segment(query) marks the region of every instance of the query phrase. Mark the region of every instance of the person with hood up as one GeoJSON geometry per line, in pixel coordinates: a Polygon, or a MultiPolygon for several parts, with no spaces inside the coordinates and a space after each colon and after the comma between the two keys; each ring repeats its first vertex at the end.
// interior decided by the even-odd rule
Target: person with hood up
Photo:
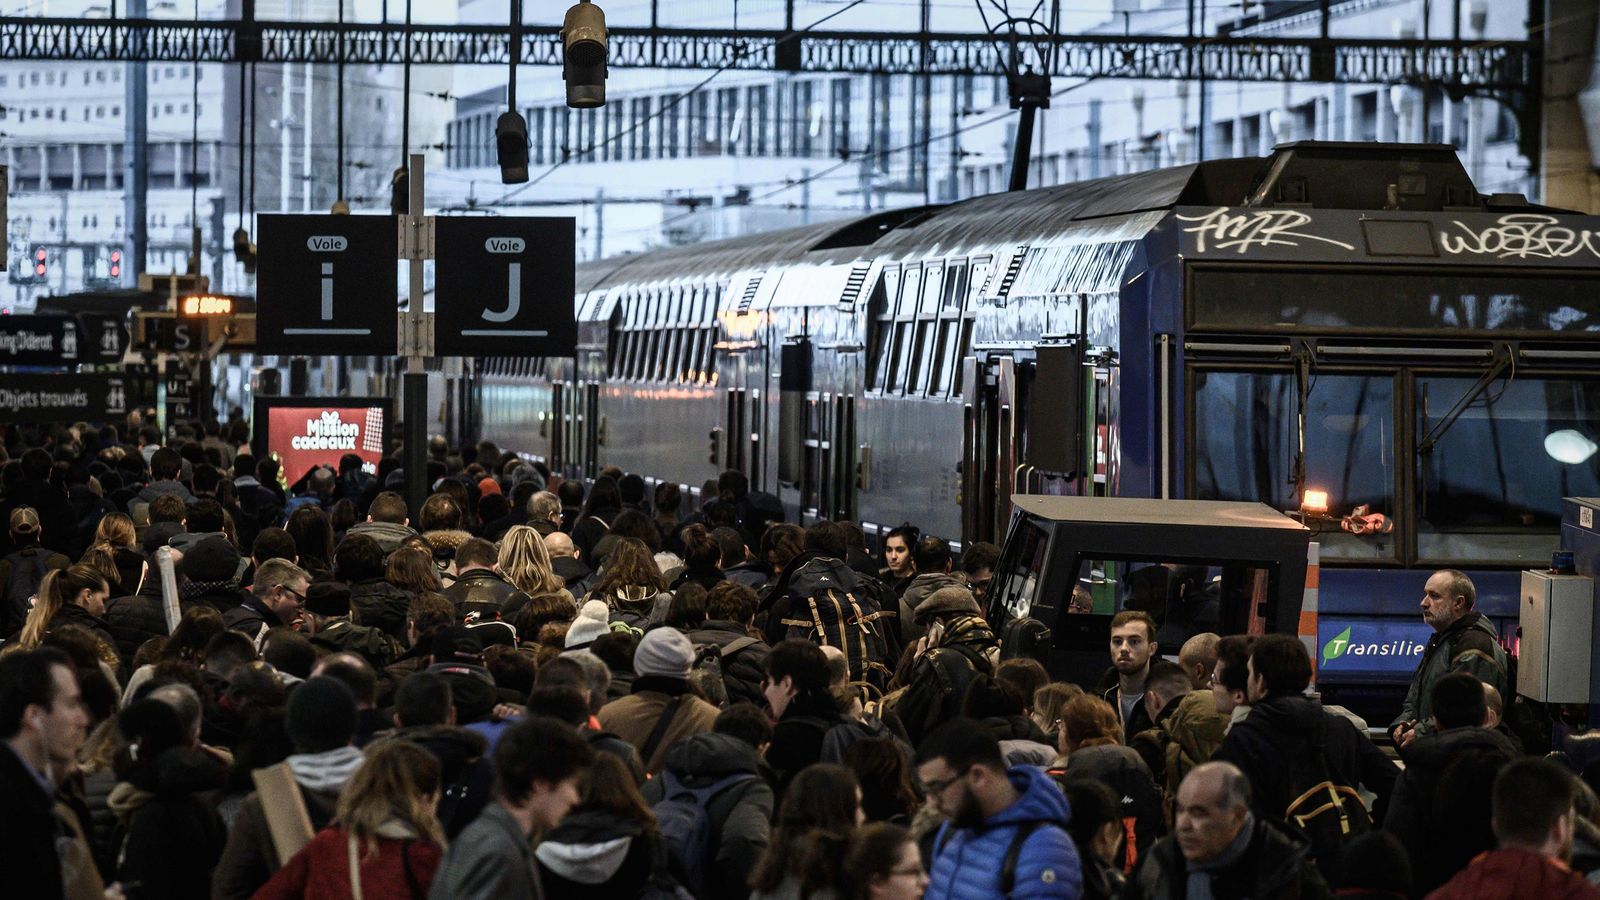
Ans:
{"type": "Polygon", "coordinates": [[[1124,889],[1123,900],[1179,900],[1183,898],[1273,898],[1277,900],[1332,900],[1334,895],[1309,859],[1306,846],[1293,838],[1275,819],[1252,812],[1250,782],[1233,764],[1210,761],[1193,769],[1178,788],[1179,815],[1172,835],[1158,842],[1124,889]]]}
{"type": "Polygon", "coordinates": [[[911,558],[915,574],[900,595],[900,625],[903,643],[909,644],[926,634],[926,627],[918,622],[918,609],[934,592],[947,587],[967,587],[964,579],[952,573],[953,559],[948,541],[932,535],[923,535],[916,542],[911,554],[911,558]]]}
{"type": "Polygon", "coordinates": [[[656,773],[663,767],[668,749],[682,739],[711,730],[719,710],[692,693],[687,681],[695,660],[695,648],[683,633],[671,627],[659,627],[647,633],[635,650],[633,666],[636,676],[628,696],[607,703],[596,715],[602,730],[612,733],[634,745],[639,751],[647,772],[656,773]]]}
{"type": "MultiPolygon", "coordinates": [[[[1248,776],[1255,809],[1260,816],[1280,821],[1295,799],[1311,785],[1291,783],[1295,766],[1285,764],[1285,759],[1305,759],[1320,753],[1327,780],[1345,787],[1361,786],[1376,795],[1372,820],[1380,823],[1400,770],[1346,718],[1324,710],[1317,701],[1303,695],[1311,680],[1312,666],[1306,647],[1293,635],[1263,635],[1253,644],[1247,665],[1251,714],[1230,730],[1212,760],[1232,763],[1248,776]]],[[[1318,865],[1325,874],[1337,873],[1339,865],[1338,847],[1318,847],[1318,865]]]]}
{"type": "Polygon", "coordinates": [[[894,682],[908,686],[895,711],[910,740],[915,743],[941,723],[960,714],[961,705],[967,687],[977,675],[994,673],[999,663],[999,642],[987,623],[970,591],[963,587],[946,587],[937,591],[919,606],[918,616],[927,631],[902,658],[894,682]]]}
{"type": "Polygon", "coordinates": [[[1025,706],[1023,699],[1013,687],[990,676],[980,674],[971,683],[962,701],[962,716],[975,720],[998,741],[1008,766],[1022,765],[1049,766],[1055,759],[1056,751],[1042,731],[1024,712],[1025,706]]]}
{"type": "Polygon", "coordinates": [[[660,886],[661,879],[670,878],[668,850],[658,830],[656,817],[641,796],[624,763],[612,754],[597,753],[586,775],[582,799],[554,829],[544,835],[535,850],[545,897],[551,900],[588,900],[593,897],[637,897],[644,893],[647,886],[660,886]]]}
{"type": "Polygon", "coordinates": [[[404,498],[394,491],[384,491],[377,494],[368,508],[366,520],[351,527],[346,533],[346,538],[358,535],[372,538],[385,556],[397,549],[404,540],[417,534],[409,525],[408,512],[404,498]]]}
{"type": "Polygon", "coordinates": [[[115,840],[116,877],[129,900],[144,898],[209,900],[212,888],[212,874],[222,854],[226,831],[209,793],[222,788],[227,778],[224,764],[200,747],[201,701],[190,686],[172,683],[154,689],[119,713],[118,728],[128,743],[114,764],[118,780],[107,801],[118,822],[115,840]]]}
{"type": "Polygon", "coordinates": [[[1494,836],[1489,827],[1491,809],[1483,784],[1491,784],[1498,771],[1521,755],[1508,738],[1485,726],[1488,714],[1482,683],[1466,672],[1447,673],[1435,684],[1431,704],[1436,730],[1415,740],[1406,753],[1406,766],[1397,779],[1383,828],[1398,837],[1412,860],[1416,894],[1423,895],[1443,884],[1477,855],[1494,847],[1494,836]]]}
{"type": "MultiPolygon", "coordinates": [[[[654,807],[675,792],[716,788],[704,805],[714,840],[708,848],[706,860],[680,862],[688,869],[698,868],[706,874],[701,900],[743,900],[748,894],[748,879],[770,842],[770,823],[776,806],[772,789],[763,776],[762,761],[757,747],[735,735],[719,731],[691,736],[669,748],[662,774],[643,785],[645,799],[654,807]]],[[[726,717],[726,712],[716,720],[720,729],[726,717]]]]}
{"type": "Polygon", "coordinates": [[[958,898],[1079,898],[1082,884],[1080,860],[1069,831],[1070,812],[1064,794],[1044,771],[1032,766],[1007,767],[998,742],[975,721],[958,717],[935,730],[919,746],[915,763],[931,809],[947,818],[934,840],[929,888],[925,896],[931,900],[954,900],[958,898]]]}
{"type": "MultiPolygon", "coordinates": [[[[314,829],[320,830],[334,819],[343,790],[363,761],[362,751],[352,745],[359,724],[356,700],[346,685],[332,678],[318,677],[305,680],[289,696],[284,726],[295,751],[286,760],[314,829]]],[[[278,857],[268,826],[263,799],[253,791],[244,800],[235,816],[213,883],[213,900],[247,900],[286,862],[278,857]]]]}
{"type": "Polygon", "coordinates": [[[377,540],[367,535],[349,533],[334,551],[334,577],[350,586],[351,603],[364,624],[381,630],[396,640],[404,640],[407,610],[413,597],[411,592],[396,586],[386,579],[385,554],[377,540]]]}
{"type": "Polygon", "coordinates": [[[406,741],[392,741],[373,748],[353,776],[340,799],[335,822],[322,830],[256,893],[254,900],[298,900],[309,897],[325,900],[425,896],[441,861],[445,837],[432,807],[441,789],[439,762],[424,749],[406,741]]]}

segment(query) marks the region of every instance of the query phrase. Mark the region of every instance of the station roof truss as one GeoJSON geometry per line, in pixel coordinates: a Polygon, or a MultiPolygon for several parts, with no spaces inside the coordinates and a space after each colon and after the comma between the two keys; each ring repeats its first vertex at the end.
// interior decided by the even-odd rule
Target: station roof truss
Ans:
{"type": "MultiPolygon", "coordinates": [[[[1035,37],[1022,41],[1030,57],[1051,59],[1051,76],[1258,82],[1336,82],[1362,84],[1429,84],[1462,94],[1520,95],[1539,81],[1539,47],[1532,41],[1486,40],[1079,34],[1056,36],[1053,54],[1035,37]]],[[[510,26],[292,22],[253,20],[97,20],[0,16],[0,60],[239,63],[471,64],[504,65],[509,61],[510,26]]],[[[1007,73],[1010,54],[1005,38],[983,33],[779,31],[611,27],[609,65],[618,68],[718,69],[875,74],[995,75],[1007,73]]],[[[519,58],[524,65],[561,65],[561,46],[557,26],[524,26],[519,58]]]]}

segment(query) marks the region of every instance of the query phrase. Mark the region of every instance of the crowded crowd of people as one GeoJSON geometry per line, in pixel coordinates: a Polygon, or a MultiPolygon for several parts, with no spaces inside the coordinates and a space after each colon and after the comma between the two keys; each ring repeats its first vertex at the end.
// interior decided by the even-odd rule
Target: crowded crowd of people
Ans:
{"type": "Polygon", "coordinates": [[[984,542],[962,548],[906,524],[885,534],[878,558],[855,522],[792,523],[736,470],[706,484],[694,505],[679,487],[608,468],[591,481],[563,477],[491,444],[429,447],[429,495],[417,510],[407,504],[397,455],[368,472],[356,456],[337,458],[286,485],[275,459],[252,457],[241,427],[135,433],[84,426],[8,433],[0,464],[0,772],[0,895],[18,898],[821,898],[1193,898],[1600,898],[1600,799],[1562,761],[1529,753],[1505,719],[1508,663],[1465,575],[1446,569],[1429,579],[1421,611],[1434,632],[1385,752],[1355,716],[1312,695],[1312,660],[1297,636],[1194,634],[1169,647],[1148,613],[1127,609],[1110,619],[1109,669],[1097,685],[1056,681],[1028,647],[1003,646],[986,603],[1001,552],[984,542]]]}

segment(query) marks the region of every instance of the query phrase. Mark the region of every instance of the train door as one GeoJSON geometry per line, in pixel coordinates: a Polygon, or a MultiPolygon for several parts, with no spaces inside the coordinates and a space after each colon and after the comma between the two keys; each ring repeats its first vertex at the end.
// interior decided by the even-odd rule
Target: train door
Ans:
{"type": "Polygon", "coordinates": [[[755,404],[759,394],[759,382],[752,379],[752,366],[747,352],[735,352],[729,358],[727,386],[723,390],[723,404],[721,428],[724,447],[722,464],[724,468],[744,472],[753,486],[759,484],[758,471],[760,454],[759,439],[754,432],[755,404]]]}
{"type": "Polygon", "coordinates": [[[1011,496],[1017,471],[1017,424],[1019,369],[1013,356],[989,358],[966,357],[963,361],[963,428],[961,474],[962,529],[964,541],[999,542],[1011,514],[1011,496]]]}
{"type": "Polygon", "coordinates": [[[795,491],[802,518],[854,519],[856,496],[855,438],[855,395],[839,391],[814,390],[814,344],[805,338],[784,343],[780,349],[778,446],[779,464],[778,480],[781,486],[795,491]]]}

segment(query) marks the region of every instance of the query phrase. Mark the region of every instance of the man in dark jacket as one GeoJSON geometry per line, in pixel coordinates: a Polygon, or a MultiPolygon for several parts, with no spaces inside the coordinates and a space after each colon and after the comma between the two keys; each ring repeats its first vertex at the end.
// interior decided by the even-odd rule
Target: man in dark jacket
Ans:
{"type": "Polygon", "coordinates": [[[335,549],[334,576],[349,585],[352,605],[363,624],[380,629],[399,642],[405,639],[406,612],[411,601],[411,594],[385,580],[384,553],[376,540],[366,535],[350,534],[335,549]]]}
{"type": "Polygon", "coordinates": [[[1576,787],[1574,777],[1553,760],[1525,758],[1509,764],[1494,781],[1492,791],[1492,828],[1498,839],[1499,848],[1481,855],[1431,896],[1435,900],[1600,900],[1600,891],[1566,864],[1572,849],[1576,814],[1574,807],[1576,787]]]}
{"type": "Polygon", "coordinates": [[[1406,768],[1398,778],[1383,828],[1398,837],[1413,861],[1415,893],[1422,896],[1441,885],[1480,853],[1494,848],[1494,836],[1489,827],[1491,811],[1488,793],[1482,788],[1520,754],[1509,739],[1484,725],[1489,718],[1482,683],[1468,673],[1457,672],[1444,675],[1434,686],[1431,703],[1437,731],[1414,740],[1406,755],[1406,768]]]}
{"type": "Polygon", "coordinates": [[[294,564],[282,559],[271,559],[262,564],[256,571],[251,591],[242,603],[224,614],[224,623],[229,629],[246,634],[260,651],[271,629],[292,624],[298,616],[309,589],[309,574],[294,564]]]}
{"type": "Polygon", "coordinates": [[[1395,744],[1403,753],[1414,739],[1433,731],[1431,701],[1434,684],[1448,672],[1465,672],[1496,688],[1503,696],[1507,695],[1507,658],[1493,624],[1475,609],[1476,594],[1473,582],[1462,571],[1441,569],[1428,578],[1420,605],[1424,621],[1434,629],[1411,683],[1400,713],[1388,729],[1395,744]]]}
{"type": "Polygon", "coordinates": [[[938,589],[946,587],[966,587],[964,580],[951,573],[953,560],[948,542],[933,535],[923,535],[917,542],[911,553],[915,574],[899,598],[899,625],[903,644],[908,644],[925,634],[926,629],[918,624],[916,610],[938,589]]]}
{"type": "Polygon", "coordinates": [[[349,528],[347,536],[364,535],[376,541],[385,556],[395,551],[405,539],[417,533],[409,527],[408,510],[404,499],[398,492],[384,491],[377,494],[369,507],[366,521],[349,528]]]}
{"type": "Polygon", "coordinates": [[[0,795],[6,798],[6,814],[0,817],[0,872],[5,872],[5,895],[23,900],[55,900],[63,895],[62,875],[57,847],[62,830],[52,813],[55,788],[50,771],[51,758],[73,759],[84,741],[89,720],[70,661],[57,650],[10,653],[0,659],[0,743],[0,795]]]}
{"type": "MultiPolygon", "coordinates": [[[[792,586],[800,582],[830,579],[838,588],[856,599],[863,616],[873,617],[874,628],[884,644],[883,657],[863,661],[868,668],[882,667],[885,672],[891,671],[900,657],[902,647],[897,623],[898,609],[895,601],[875,588],[879,587],[859,577],[843,561],[847,548],[844,530],[836,523],[822,520],[807,527],[804,536],[804,550],[787,564],[760,603],[758,615],[765,613],[762,629],[767,642],[773,645],[787,637],[789,627],[784,621],[801,619],[806,599],[792,586]]],[[[852,680],[865,680],[862,672],[856,668],[857,661],[852,659],[852,680]]]]}
{"type": "Polygon", "coordinates": [[[1334,896],[1314,865],[1307,858],[1307,847],[1287,834],[1273,819],[1252,813],[1250,782],[1236,767],[1223,761],[1198,765],[1183,781],[1178,790],[1178,812],[1173,834],[1156,843],[1124,890],[1124,900],[1179,900],[1199,896],[1225,898],[1274,898],[1278,900],[1320,900],[1334,896]]]}
{"type": "Polygon", "coordinates": [[[400,652],[394,640],[378,629],[356,624],[351,619],[350,593],[348,586],[338,582],[318,582],[307,587],[302,616],[312,643],[325,652],[354,654],[363,659],[376,671],[390,664],[400,652]]]}
{"type": "MultiPolygon", "coordinates": [[[[1359,785],[1377,796],[1372,819],[1380,822],[1399,771],[1395,765],[1345,717],[1324,711],[1318,702],[1303,695],[1311,679],[1311,662],[1304,644],[1292,635],[1266,635],[1255,641],[1247,664],[1252,712],[1229,732],[1212,759],[1232,763],[1249,776],[1257,816],[1282,821],[1294,800],[1311,785],[1294,783],[1293,772],[1300,767],[1287,761],[1321,758],[1322,765],[1308,767],[1326,773],[1326,779],[1338,786],[1353,788],[1359,785]]],[[[1324,873],[1339,871],[1338,854],[1320,846],[1318,864],[1324,873]]]]}
{"type": "Polygon", "coordinates": [[[183,554],[176,567],[182,578],[179,587],[180,599],[209,604],[226,618],[229,612],[242,604],[250,596],[241,587],[240,581],[245,569],[241,555],[224,534],[194,534],[186,533],[178,536],[170,543],[183,554]]]}
{"type": "Polygon", "coordinates": [[[19,631],[25,623],[29,608],[29,602],[50,570],[67,568],[72,562],[68,557],[42,547],[39,542],[41,523],[37,510],[24,506],[11,510],[8,533],[16,549],[0,560],[0,635],[11,635],[19,631]]]}
{"type": "Polygon", "coordinates": [[[691,642],[702,650],[709,647],[717,648],[723,681],[730,703],[743,702],[763,705],[762,683],[770,647],[764,640],[750,632],[758,598],[751,588],[725,580],[717,585],[707,595],[707,622],[687,634],[691,642]]]}
{"type": "MultiPolygon", "coordinates": [[[[161,582],[156,564],[156,552],[181,530],[181,526],[171,523],[149,527],[141,546],[148,561],[148,570],[137,592],[133,595],[115,598],[108,602],[105,618],[119,655],[126,666],[130,664],[140,646],[152,638],[166,638],[168,631],[161,582]]],[[[194,601],[183,600],[180,593],[180,614],[192,606],[194,601]]],[[[174,565],[181,568],[182,552],[174,549],[174,565]]]]}
{"type": "Polygon", "coordinates": [[[708,900],[742,900],[749,895],[748,878],[770,842],[770,822],[775,808],[772,789],[762,776],[761,760],[756,748],[731,734],[716,732],[691,736],[668,750],[664,772],[644,785],[644,798],[654,806],[666,798],[669,788],[695,790],[721,784],[705,806],[713,842],[700,868],[707,874],[704,897],[708,900]]]}
{"type": "Polygon", "coordinates": [[[1157,627],[1153,618],[1143,611],[1125,610],[1115,615],[1110,624],[1110,651],[1112,666],[1103,677],[1098,687],[1102,697],[1116,710],[1124,728],[1124,743],[1131,743],[1134,736],[1155,725],[1145,706],[1146,683],[1152,660],[1156,658],[1159,647],[1155,639],[1157,627]]]}
{"type": "Polygon", "coordinates": [[[152,479],[127,506],[127,510],[131,515],[139,504],[147,505],[158,496],[169,494],[177,496],[186,504],[191,503],[196,499],[186,486],[177,480],[183,465],[182,457],[175,451],[164,447],[155,451],[150,460],[150,467],[152,479]]]}
{"type": "Polygon", "coordinates": [[[836,726],[845,721],[831,692],[829,664],[820,647],[804,639],[788,639],[775,644],[766,658],[766,676],[763,683],[765,700],[771,717],[777,724],[765,759],[775,774],[779,803],[793,777],[806,767],[821,761],[826,735],[836,726]]]}
{"type": "Polygon", "coordinates": [[[451,601],[460,615],[477,611],[488,619],[493,619],[521,607],[528,602],[528,597],[493,569],[499,555],[495,545],[481,538],[472,538],[462,543],[456,550],[457,577],[455,583],[444,591],[445,597],[451,601]]]}

